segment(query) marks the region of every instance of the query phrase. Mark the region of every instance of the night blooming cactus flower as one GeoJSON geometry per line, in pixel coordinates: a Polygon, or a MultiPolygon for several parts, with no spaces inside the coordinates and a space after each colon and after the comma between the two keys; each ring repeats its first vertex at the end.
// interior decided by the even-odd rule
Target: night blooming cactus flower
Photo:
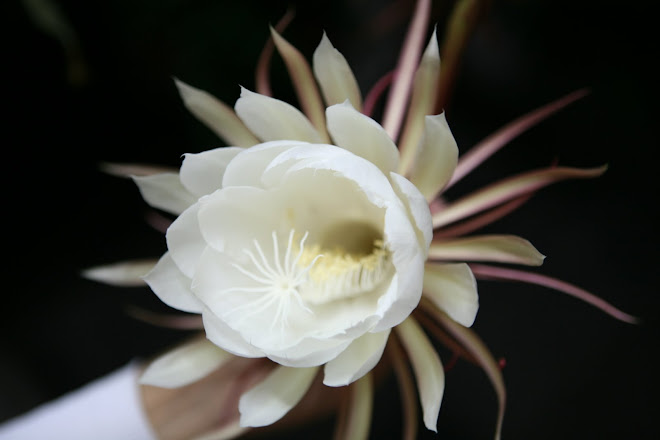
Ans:
{"type": "MultiPolygon", "coordinates": [[[[147,204],[177,216],[166,231],[167,251],[155,264],[122,264],[88,270],[87,277],[116,284],[130,284],[149,268],[144,280],[162,301],[175,309],[201,315],[196,324],[205,331],[206,339],[194,341],[161,356],[146,369],[141,382],[165,388],[181,387],[199,380],[235,359],[270,358],[272,367],[258,383],[240,392],[240,421],[227,420],[213,438],[229,438],[251,427],[266,426],[279,420],[301,400],[319,373],[327,387],[351,386],[350,402],[339,432],[339,438],[366,438],[369,430],[372,393],[371,372],[383,356],[386,347],[392,351],[391,363],[400,381],[405,406],[412,406],[408,367],[401,360],[408,357],[415,375],[425,426],[435,431],[444,388],[443,365],[426,333],[450,345],[452,350],[483,368],[495,387],[500,407],[495,435],[499,437],[505,398],[500,368],[478,337],[470,329],[479,308],[475,277],[516,280],[540,284],[575,295],[626,321],[634,319],[576,287],[538,274],[473,262],[540,265],[544,257],[526,240],[510,235],[465,235],[519,207],[534,191],[559,179],[597,177],[605,168],[585,169],[554,167],[526,173],[501,181],[449,204],[441,194],[513,137],[584,94],[579,91],[521,118],[479,144],[458,160],[458,148],[443,112],[435,111],[441,91],[439,50],[435,32],[423,51],[430,2],[419,1],[395,75],[387,77],[364,101],[347,62],[324,34],[310,65],[298,51],[273,30],[271,38],[290,72],[303,111],[271,96],[262,64],[256,93],[244,88],[233,109],[204,92],[177,80],[176,85],[187,108],[231,146],[185,156],[179,172],[151,174],[143,167],[110,166],[115,173],[142,174],[134,178],[147,204]],[[381,124],[369,116],[388,79],[390,92],[381,124]]],[[[414,438],[415,420],[405,420],[406,437],[414,438]]]]}

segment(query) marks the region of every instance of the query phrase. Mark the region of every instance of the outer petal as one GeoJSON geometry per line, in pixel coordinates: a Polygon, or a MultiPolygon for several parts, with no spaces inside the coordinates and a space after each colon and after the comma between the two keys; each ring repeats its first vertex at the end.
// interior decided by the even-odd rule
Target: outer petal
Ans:
{"type": "Polygon", "coordinates": [[[538,252],[530,242],[517,236],[507,235],[481,235],[432,243],[429,252],[429,258],[439,260],[470,261],[488,261],[539,266],[543,263],[545,256],[538,252]]]}
{"type": "Polygon", "coordinates": [[[324,31],[322,39],[313,55],[313,68],[314,74],[320,86],[327,106],[342,103],[348,99],[354,108],[360,111],[362,104],[360,90],[354,75],[349,65],[343,55],[336,49],[332,45],[324,31]]]}
{"type": "Polygon", "coordinates": [[[145,280],[150,287],[159,298],[166,304],[174,308],[188,312],[201,313],[203,306],[190,290],[191,284],[191,279],[185,276],[179,269],[172,259],[169,253],[165,253],[154,268],[145,276],[145,280]]]}
{"type": "Polygon", "coordinates": [[[417,381],[419,393],[423,411],[423,419],[426,427],[430,430],[437,432],[437,419],[444,391],[445,382],[443,366],[438,355],[420,327],[413,318],[410,317],[397,327],[397,331],[410,358],[417,381]]]}
{"type": "Polygon", "coordinates": [[[296,145],[310,145],[304,142],[292,141],[273,141],[260,144],[245,150],[238,155],[228,164],[223,177],[222,187],[235,186],[243,186],[262,187],[262,176],[266,168],[275,157],[284,151],[296,145]]]}
{"type": "Polygon", "coordinates": [[[256,427],[270,425],[281,418],[298,403],[307,391],[318,371],[318,367],[308,368],[292,368],[279,366],[262,382],[241,396],[239,403],[239,410],[241,414],[240,425],[245,426],[256,427]]]}
{"type": "Polygon", "coordinates": [[[336,145],[370,161],[380,168],[383,173],[387,175],[391,171],[396,171],[398,164],[398,152],[397,147],[382,127],[372,119],[360,113],[351,106],[349,101],[326,108],[326,114],[328,130],[336,145]]]}
{"type": "Polygon", "coordinates": [[[170,226],[167,231],[166,237],[167,245],[171,257],[181,272],[189,278],[193,278],[195,271],[195,266],[206,246],[198,225],[198,213],[200,208],[200,204],[195,204],[180,215],[170,226]]]}
{"type": "Polygon", "coordinates": [[[234,357],[205,339],[199,339],[176,348],[159,357],[148,366],[140,378],[140,383],[165,388],[175,388],[187,385],[204,377],[234,357]]]}
{"type": "Polygon", "coordinates": [[[305,116],[296,108],[282,101],[261,95],[242,88],[240,97],[235,104],[236,113],[251,131],[263,141],[284,140],[294,140],[318,143],[322,142],[320,135],[305,116]]]}
{"type": "Polygon", "coordinates": [[[197,201],[197,198],[186,189],[181,182],[178,174],[172,173],[164,173],[153,175],[140,177],[134,176],[133,179],[137,185],[144,200],[150,205],[155,208],[161,209],[167,212],[178,215],[197,201]]]}
{"type": "Polygon", "coordinates": [[[250,358],[263,357],[264,355],[262,351],[246,342],[239,334],[229,327],[211,311],[205,307],[202,316],[207,338],[216,345],[229,352],[238,356],[250,358]]]}
{"type": "Polygon", "coordinates": [[[248,147],[259,143],[256,138],[239,119],[231,108],[208,93],[190,86],[175,78],[175,83],[179,91],[181,97],[188,110],[230,145],[237,145],[243,147],[248,147]]]}
{"type": "Polygon", "coordinates": [[[222,182],[225,170],[230,161],[239,153],[245,149],[238,147],[224,147],[207,151],[197,154],[186,154],[180,170],[180,179],[183,185],[193,194],[198,197],[209,194],[222,187],[222,182]]]}
{"type": "Polygon", "coordinates": [[[458,264],[427,264],[424,276],[424,296],[431,300],[439,309],[445,311],[453,320],[469,328],[474,322],[479,306],[476,280],[468,265],[464,263],[458,264]]]}
{"type": "Polygon", "coordinates": [[[390,177],[393,187],[405,205],[412,220],[418,231],[418,237],[422,248],[426,252],[432,240],[433,236],[432,220],[429,207],[424,197],[414,185],[404,177],[395,173],[390,173],[390,177]]]}
{"type": "Polygon", "coordinates": [[[325,374],[323,383],[328,386],[345,386],[359,379],[370,371],[378,362],[382,356],[386,344],[390,333],[390,329],[379,333],[367,333],[352,342],[350,346],[334,359],[330,361],[325,365],[324,374],[325,374]]]}
{"type": "Polygon", "coordinates": [[[444,113],[436,116],[426,116],[425,120],[424,135],[420,142],[420,150],[416,159],[410,178],[412,182],[426,198],[427,201],[431,201],[449,181],[456,167],[458,159],[458,148],[455,140],[450,130],[444,113]]]}
{"type": "Polygon", "coordinates": [[[88,279],[112,285],[125,287],[144,286],[145,283],[142,277],[155,267],[157,260],[149,260],[139,260],[119,262],[114,264],[94,267],[87,269],[82,272],[82,276],[88,279]]]}

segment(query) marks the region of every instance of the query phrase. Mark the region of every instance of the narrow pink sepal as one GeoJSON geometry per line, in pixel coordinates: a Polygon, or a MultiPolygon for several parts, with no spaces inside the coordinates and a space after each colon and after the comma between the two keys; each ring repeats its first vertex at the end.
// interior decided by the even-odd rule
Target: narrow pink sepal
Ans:
{"type": "MultiPolygon", "coordinates": [[[[270,64],[274,49],[273,38],[271,34],[267,40],[259,56],[255,73],[255,80],[256,92],[262,95],[272,97],[272,90],[270,85],[269,74],[270,64]]],[[[294,18],[295,14],[293,10],[289,9],[283,17],[277,23],[274,28],[279,33],[283,32],[294,18]]]]}
{"type": "Polygon", "coordinates": [[[127,314],[134,318],[152,325],[162,327],[183,330],[201,330],[204,328],[201,316],[196,314],[192,315],[174,314],[166,314],[153,312],[136,306],[131,306],[127,308],[127,314]]]}
{"type": "Polygon", "coordinates": [[[555,278],[535,273],[519,270],[486,265],[478,264],[470,264],[471,269],[477,278],[489,280],[497,280],[516,281],[539,285],[562,292],[579,299],[597,308],[607,314],[621,321],[633,324],[639,323],[640,319],[622,311],[595,295],[581,288],[574,285],[555,278]]]}
{"type": "Polygon", "coordinates": [[[126,178],[130,178],[134,176],[147,176],[164,173],[174,173],[178,172],[178,169],[164,166],[144,164],[118,163],[103,162],[99,164],[100,170],[105,173],[117,177],[126,178]]]}
{"type": "Polygon", "coordinates": [[[430,0],[418,0],[410,26],[408,30],[395,71],[394,79],[385,108],[382,126],[391,138],[396,142],[406,110],[414,75],[419,62],[426,32],[431,9],[430,0]]]}
{"type": "Polygon", "coordinates": [[[434,234],[434,239],[450,237],[457,237],[482,228],[509,214],[517,209],[529,200],[533,195],[533,193],[529,193],[512,200],[498,207],[467,220],[446,228],[438,229],[434,234]]]}
{"type": "Polygon", "coordinates": [[[362,113],[368,116],[372,115],[376,105],[378,101],[381,97],[387,88],[392,82],[395,73],[391,71],[381,77],[371,88],[365,98],[363,105],[362,113]]]}
{"type": "Polygon", "coordinates": [[[567,167],[554,167],[522,173],[495,183],[462,198],[448,205],[442,210],[433,215],[433,227],[437,228],[454,222],[498,205],[525,194],[539,189],[557,181],[574,178],[593,178],[601,175],[606,171],[607,165],[595,168],[583,169],[567,167]]]}
{"type": "Polygon", "coordinates": [[[498,402],[498,413],[495,434],[495,440],[499,440],[501,436],[501,431],[506,402],[506,391],[502,374],[498,363],[484,343],[477,335],[474,331],[459,324],[454,321],[427,299],[423,298],[420,306],[424,311],[433,317],[435,321],[439,324],[469,352],[477,363],[487,375],[496,393],[498,402]]]}
{"type": "Polygon", "coordinates": [[[509,123],[474,146],[466,153],[460,157],[455,171],[445,190],[457,182],[508,143],[519,135],[575,101],[585,96],[590,92],[586,89],[580,89],[524,115],[509,123]]]}
{"type": "Polygon", "coordinates": [[[400,344],[397,337],[390,338],[386,349],[394,370],[398,385],[403,415],[403,440],[415,440],[417,437],[418,423],[418,406],[415,386],[409,366],[405,361],[406,357],[400,344]]]}

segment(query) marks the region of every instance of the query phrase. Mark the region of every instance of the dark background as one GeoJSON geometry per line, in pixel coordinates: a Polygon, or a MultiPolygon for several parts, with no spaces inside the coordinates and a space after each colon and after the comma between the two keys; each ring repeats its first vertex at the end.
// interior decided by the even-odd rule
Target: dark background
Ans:
{"type": "MultiPolygon", "coordinates": [[[[298,14],[285,34],[309,59],[324,29],[355,70],[364,93],[383,74],[393,67],[413,1],[294,2],[272,1],[155,0],[94,2],[55,0],[75,35],[65,47],[36,23],[22,2],[5,2],[2,27],[11,33],[3,42],[4,106],[4,253],[7,257],[0,337],[0,422],[139,358],[149,357],[184,337],[180,332],[153,327],[127,316],[127,306],[167,311],[147,289],[117,289],[82,279],[78,274],[86,267],[134,258],[159,256],[165,249],[164,238],[143,222],[147,209],[132,182],[101,174],[100,161],[179,165],[182,152],[197,152],[222,145],[213,134],[184,110],[170,77],[175,76],[232,104],[239,94],[239,84],[253,89],[255,61],[268,35],[268,23],[275,23],[292,3],[298,14]],[[391,25],[377,19],[388,6],[393,11],[391,25]]],[[[464,53],[462,71],[446,114],[462,151],[515,117],[574,90],[589,86],[591,94],[517,139],[449,193],[452,198],[497,179],[559,160],[559,164],[589,167],[609,163],[609,171],[597,180],[564,182],[542,191],[520,210],[488,228],[487,232],[512,233],[530,239],[548,258],[540,271],[583,286],[645,321],[639,327],[621,323],[565,295],[527,285],[480,282],[481,309],[474,327],[497,357],[506,357],[505,377],[509,398],[503,433],[507,439],[659,438],[657,356],[659,329],[656,139],[657,59],[656,25],[642,2],[530,1],[493,1],[464,53]]],[[[481,370],[461,362],[447,374],[447,386],[439,420],[441,438],[484,439],[492,436],[496,411],[495,395],[481,370]]],[[[388,384],[376,396],[373,437],[386,438],[399,431],[396,388],[388,384]]],[[[294,102],[280,59],[274,58],[272,79],[276,95],[294,102]]],[[[440,34],[451,2],[435,1],[434,16],[440,34]]],[[[422,429],[419,436],[436,438],[422,429]]]]}

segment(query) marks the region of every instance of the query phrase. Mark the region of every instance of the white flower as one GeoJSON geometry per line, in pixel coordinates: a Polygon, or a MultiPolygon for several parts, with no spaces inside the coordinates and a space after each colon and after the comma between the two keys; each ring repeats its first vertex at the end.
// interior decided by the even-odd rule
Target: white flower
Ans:
{"type": "MultiPolygon", "coordinates": [[[[417,305],[421,295],[425,261],[431,237],[431,217],[427,206],[415,202],[424,199],[408,181],[388,170],[381,170],[369,161],[337,146],[290,141],[270,141],[245,150],[223,148],[185,157],[181,170],[181,185],[200,199],[182,212],[167,232],[168,252],[146,279],[156,294],[171,307],[202,314],[208,339],[225,350],[243,357],[267,357],[285,366],[310,367],[328,363],[325,373],[325,384],[346,385],[368,372],[379,359],[390,329],[405,319],[417,305]],[[356,363],[351,356],[341,356],[352,343],[368,348],[364,364],[356,363]]],[[[155,187],[139,181],[146,200],[157,198],[155,187]]],[[[377,147],[389,152],[388,143],[377,147]]],[[[327,112],[332,122],[333,106],[327,112]]],[[[346,106],[341,112],[355,112],[346,106]]],[[[339,120],[336,130],[344,128],[339,120]]]]}

